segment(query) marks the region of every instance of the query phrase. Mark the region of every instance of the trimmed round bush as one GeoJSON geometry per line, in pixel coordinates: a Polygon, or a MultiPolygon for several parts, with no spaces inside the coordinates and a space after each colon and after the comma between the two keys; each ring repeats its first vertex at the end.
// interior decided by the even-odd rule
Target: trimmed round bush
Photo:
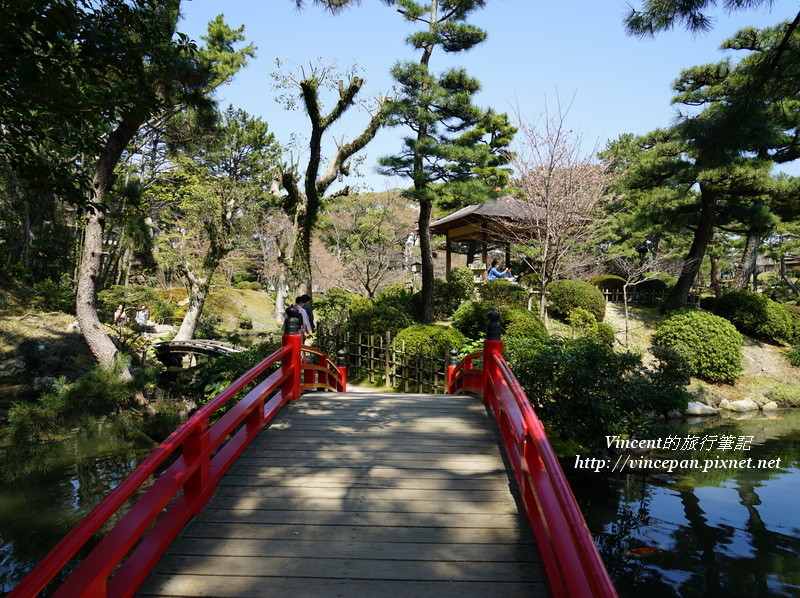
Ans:
{"type": "Polygon", "coordinates": [[[622,277],[615,275],[599,275],[591,278],[588,282],[601,289],[607,289],[611,290],[622,289],[626,281],[622,277]]]}
{"type": "Polygon", "coordinates": [[[578,280],[557,280],[550,283],[547,287],[547,308],[549,314],[559,319],[566,320],[572,310],[576,308],[582,308],[593,314],[598,323],[604,319],[606,302],[602,292],[595,286],[587,282],[578,280]]]}
{"type": "Polygon", "coordinates": [[[788,339],[792,334],[793,325],[791,316],[783,306],[758,293],[750,291],[735,291],[726,294],[719,298],[714,308],[714,313],[730,321],[740,332],[760,339],[773,341],[779,339],[788,339]]]}
{"type": "Polygon", "coordinates": [[[368,335],[385,334],[387,331],[394,334],[413,324],[413,320],[405,313],[391,306],[376,305],[371,307],[353,312],[350,316],[345,326],[348,331],[355,332],[360,332],[368,335]]]}
{"type": "Polygon", "coordinates": [[[700,309],[713,312],[715,308],[718,299],[714,296],[706,296],[700,298],[699,305],[700,309]]]}
{"type": "Polygon", "coordinates": [[[526,288],[535,290],[540,288],[541,284],[541,276],[537,273],[533,272],[524,275],[519,278],[519,284],[526,288]]]}
{"type": "Polygon", "coordinates": [[[399,331],[393,342],[395,348],[402,349],[410,353],[436,354],[444,352],[445,348],[460,350],[462,346],[466,344],[467,340],[457,329],[440,325],[432,325],[416,324],[399,331]]]}
{"type": "Polygon", "coordinates": [[[534,338],[543,340],[547,338],[548,334],[544,325],[537,315],[526,309],[518,309],[511,309],[501,313],[500,322],[503,328],[503,336],[511,338],[534,338]]]}
{"type": "Polygon", "coordinates": [[[523,287],[519,285],[503,279],[494,279],[496,280],[488,281],[480,286],[479,293],[482,300],[490,304],[493,309],[503,312],[509,309],[520,308],[526,308],[528,300],[528,291],[523,287]]]}
{"type": "Polygon", "coordinates": [[[475,283],[474,282],[474,275],[471,269],[465,266],[452,268],[447,277],[447,281],[452,285],[453,293],[462,301],[472,298],[475,283]]]}
{"type": "Polygon", "coordinates": [[[482,301],[468,301],[461,304],[454,313],[452,319],[452,326],[469,339],[477,340],[481,340],[485,337],[488,320],[487,314],[492,308],[490,303],[482,301]]]}
{"type": "Polygon", "coordinates": [[[662,321],[653,337],[653,345],[674,349],[683,355],[687,362],[692,375],[711,382],[734,382],[742,372],[742,337],[732,324],[724,318],[701,310],[683,309],[673,312],[662,321]]]}

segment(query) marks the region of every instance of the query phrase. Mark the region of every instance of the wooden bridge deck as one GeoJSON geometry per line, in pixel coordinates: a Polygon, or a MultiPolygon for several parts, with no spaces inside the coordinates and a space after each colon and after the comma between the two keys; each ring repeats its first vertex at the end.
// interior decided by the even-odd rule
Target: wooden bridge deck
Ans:
{"type": "Polygon", "coordinates": [[[491,421],[478,398],[457,396],[366,393],[311,393],[290,404],[251,445],[223,480],[205,510],[189,524],[139,591],[138,596],[299,597],[488,597],[549,596],[536,542],[518,508],[491,421]]]}

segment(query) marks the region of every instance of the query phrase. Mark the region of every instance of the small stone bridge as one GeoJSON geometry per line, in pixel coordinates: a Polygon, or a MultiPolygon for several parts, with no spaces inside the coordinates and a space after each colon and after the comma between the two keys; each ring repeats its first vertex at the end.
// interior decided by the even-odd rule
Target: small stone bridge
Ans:
{"type": "Polygon", "coordinates": [[[182,367],[184,357],[196,358],[197,354],[213,357],[231,353],[244,352],[246,348],[227,342],[204,339],[194,339],[182,341],[166,341],[155,344],[156,358],[168,367],[182,367]]]}

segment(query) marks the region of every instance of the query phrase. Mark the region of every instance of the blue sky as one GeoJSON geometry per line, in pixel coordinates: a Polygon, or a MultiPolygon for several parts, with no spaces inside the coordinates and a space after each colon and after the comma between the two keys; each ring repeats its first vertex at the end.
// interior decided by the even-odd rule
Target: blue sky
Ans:
{"type": "MultiPolygon", "coordinates": [[[[434,53],[430,66],[435,73],[453,65],[462,66],[483,84],[477,104],[511,114],[518,108],[527,120],[535,121],[547,106],[571,103],[567,124],[581,134],[590,147],[628,132],[639,135],[671,123],[676,109],[670,104],[672,84],[682,69],[723,59],[724,54],[718,49],[722,41],[744,26],[770,26],[794,17],[798,9],[796,2],[776,0],[771,9],[730,14],[717,11],[712,32],[695,36],[682,31],[666,32],[651,40],[626,36],[621,20],[629,4],[624,0],[571,0],[560,2],[535,2],[531,0],[488,0],[486,8],[476,11],[470,22],[488,31],[488,40],[471,51],[450,57],[441,52],[434,53]]],[[[219,91],[222,106],[231,104],[267,121],[280,143],[288,143],[293,135],[303,137],[308,129],[307,118],[302,111],[289,112],[277,101],[270,74],[277,70],[275,60],[284,60],[283,72],[312,64],[329,64],[336,59],[342,69],[356,61],[366,81],[362,94],[366,98],[391,91],[390,67],[399,60],[419,60],[404,38],[420,27],[405,22],[395,10],[375,0],[370,0],[335,17],[310,4],[304,11],[296,11],[293,0],[191,0],[183,3],[181,30],[197,40],[204,33],[207,23],[220,13],[231,27],[245,26],[245,37],[258,47],[258,55],[233,83],[219,91]]],[[[384,130],[366,150],[361,179],[349,181],[376,190],[410,184],[400,179],[391,180],[373,173],[377,157],[398,151],[403,130],[384,130]]],[[[348,139],[366,123],[366,115],[353,112],[333,134],[348,139]]]]}

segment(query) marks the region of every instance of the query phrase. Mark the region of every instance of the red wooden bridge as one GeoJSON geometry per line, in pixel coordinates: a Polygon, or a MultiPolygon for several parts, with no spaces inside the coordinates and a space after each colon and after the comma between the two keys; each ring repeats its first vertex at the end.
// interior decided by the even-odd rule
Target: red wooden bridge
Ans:
{"type": "Polygon", "coordinates": [[[12,598],[52,595],[65,598],[147,596],[393,596],[533,596],[614,597],[615,590],[538,418],[504,359],[497,312],[491,314],[484,348],[447,369],[448,395],[346,392],[346,370],[319,351],[300,343],[298,312],[292,306],[287,317],[282,347],[201,408],[138,466],[8,595],[12,598]],[[89,545],[96,545],[78,564],[75,557],[89,545]]]}

